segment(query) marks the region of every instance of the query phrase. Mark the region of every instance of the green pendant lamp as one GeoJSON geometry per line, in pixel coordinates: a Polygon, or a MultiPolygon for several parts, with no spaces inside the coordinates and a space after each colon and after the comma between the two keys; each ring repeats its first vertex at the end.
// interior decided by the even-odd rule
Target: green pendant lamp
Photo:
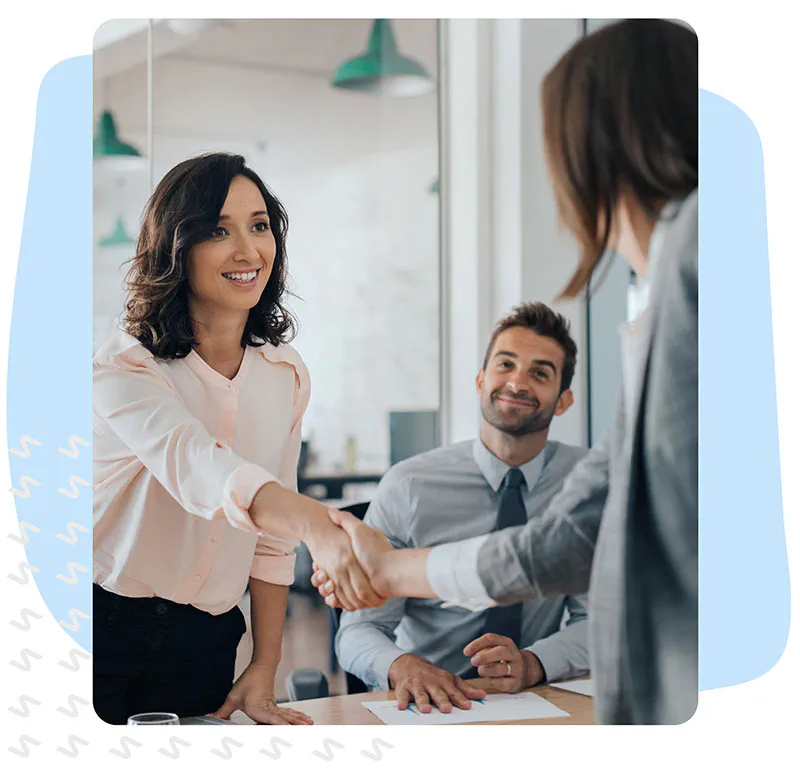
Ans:
{"type": "Polygon", "coordinates": [[[136,240],[129,236],[125,229],[124,223],[122,218],[118,216],[113,230],[109,235],[99,240],[99,245],[105,247],[129,245],[134,244],[136,240]]]}
{"type": "Polygon", "coordinates": [[[373,24],[366,52],[345,62],[339,67],[332,80],[332,85],[338,88],[395,97],[417,96],[432,91],[435,87],[433,79],[417,61],[399,54],[390,19],[376,19],[373,24]]]}
{"type": "Polygon", "coordinates": [[[104,111],[101,116],[97,134],[93,141],[93,157],[95,161],[116,168],[142,168],[146,163],[140,152],[135,147],[120,140],[118,136],[113,116],[110,111],[104,111]]]}

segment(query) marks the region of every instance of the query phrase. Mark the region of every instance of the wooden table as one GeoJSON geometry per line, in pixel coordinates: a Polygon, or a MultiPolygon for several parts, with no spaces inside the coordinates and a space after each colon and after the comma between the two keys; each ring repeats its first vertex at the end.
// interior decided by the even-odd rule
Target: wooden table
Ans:
{"type": "MultiPolygon", "coordinates": [[[[361,702],[368,701],[394,700],[396,696],[392,690],[340,696],[287,703],[281,705],[299,710],[307,714],[319,725],[384,725],[379,719],[362,706],[361,702]]],[[[579,725],[594,724],[593,701],[590,697],[546,686],[527,689],[541,696],[569,714],[569,717],[504,722],[476,723],[482,725],[551,725],[579,725]]],[[[498,693],[487,684],[489,680],[479,678],[468,682],[486,690],[490,693],[498,693]]],[[[238,723],[252,724],[252,721],[238,711],[231,719],[238,723]]]]}

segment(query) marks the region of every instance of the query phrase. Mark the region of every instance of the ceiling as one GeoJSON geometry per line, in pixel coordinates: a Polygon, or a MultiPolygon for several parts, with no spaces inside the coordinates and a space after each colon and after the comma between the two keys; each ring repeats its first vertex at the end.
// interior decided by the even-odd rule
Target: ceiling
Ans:
{"type": "MultiPolygon", "coordinates": [[[[358,55],[365,49],[372,21],[364,19],[238,19],[234,20],[153,20],[153,45],[154,59],[173,58],[200,59],[239,63],[244,66],[266,66],[310,72],[331,73],[345,60],[358,55]],[[174,30],[178,26],[189,28],[191,34],[182,34],[174,30]]],[[[96,78],[109,78],[146,63],[147,53],[147,20],[112,20],[101,26],[95,36],[94,66],[96,78]]],[[[404,54],[418,60],[432,75],[437,71],[436,50],[436,25],[432,19],[397,19],[392,21],[399,49],[404,54]]]]}

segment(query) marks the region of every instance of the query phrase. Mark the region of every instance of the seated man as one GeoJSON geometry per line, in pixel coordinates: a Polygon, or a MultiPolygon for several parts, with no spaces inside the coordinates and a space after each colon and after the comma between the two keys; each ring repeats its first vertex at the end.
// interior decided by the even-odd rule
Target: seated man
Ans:
{"type": "MultiPolygon", "coordinates": [[[[476,381],[482,416],[480,438],[429,451],[398,463],[384,476],[364,521],[384,532],[395,548],[426,547],[470,538],[539,518],[584,450],[548,440],[550,421],[567,410],[574,400],[569,387],[575,370],[576,350],[567,321],[542,303],[526,303],[496,325],[476,381]]],[[[589,671],[585,599],[561,596],[478,612],[444,606],[440,600],[391,598],[380,608],[342,614],[335,648],[342,667],[376,689],[394,689],[402,710],[412,701],[425,713],[435,704],[442,712],[471,706],[469,700],[482,698],[486,693],[464,682],[464,677],[490,677],[502,692],[515,692],[541,682],[566,679],[589,671]]]]}

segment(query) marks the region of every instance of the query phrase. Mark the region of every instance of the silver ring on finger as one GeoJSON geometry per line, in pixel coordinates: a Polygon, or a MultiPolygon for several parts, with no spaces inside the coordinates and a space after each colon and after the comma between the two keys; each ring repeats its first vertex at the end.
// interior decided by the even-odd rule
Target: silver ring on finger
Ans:
{"type": "Polygon", "coordinates": [[[507,670],[507,676],[510,676],[512,672],[512,668],[510,662],[506,662],[507,670]]]}

